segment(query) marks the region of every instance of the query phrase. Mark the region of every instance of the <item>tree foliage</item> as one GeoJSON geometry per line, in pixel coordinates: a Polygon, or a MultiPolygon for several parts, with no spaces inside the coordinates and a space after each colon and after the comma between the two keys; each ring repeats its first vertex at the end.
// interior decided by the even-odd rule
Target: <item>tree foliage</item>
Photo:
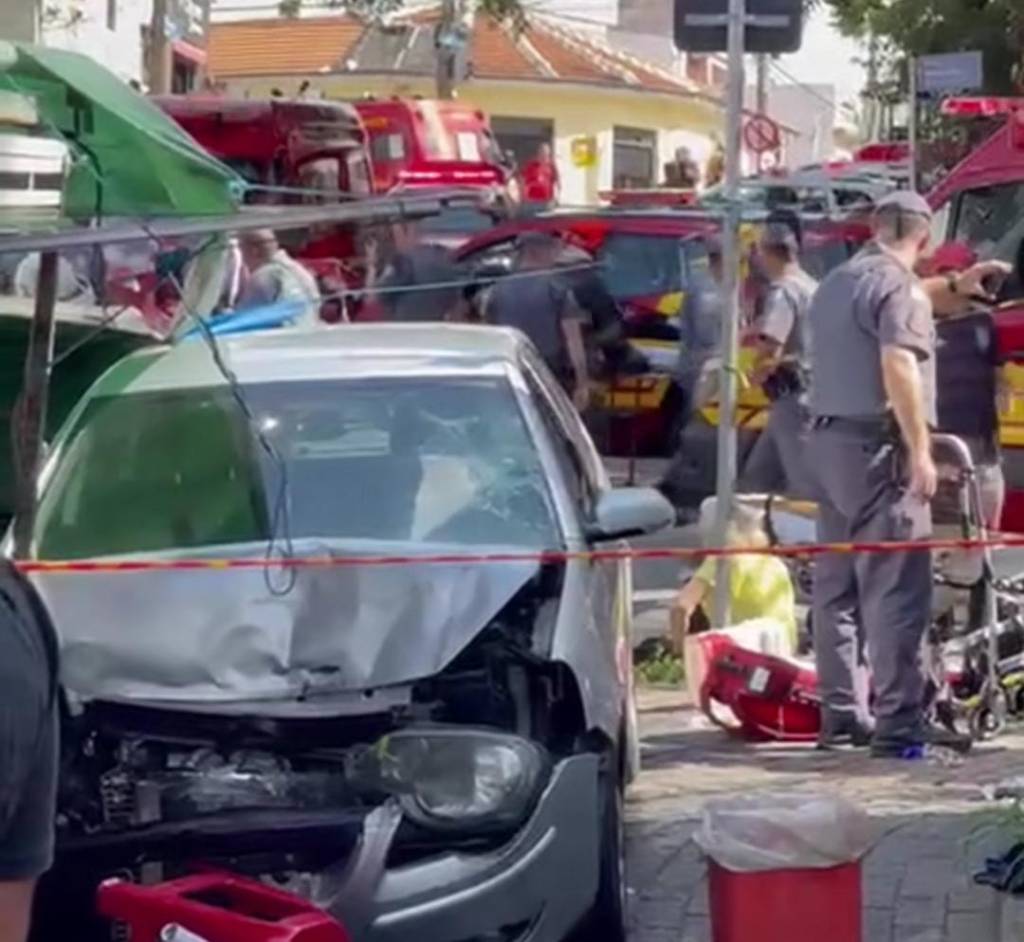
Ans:
{"type": "Polygon", "coordinates": [[[899,75],[908,56],[980,49],[984,53],[986,92],[993,94],[1012,94],[1024,91],[1024,2],[1020,0],[822,0],[845,35],[865,39],[874,35],[878,44],[880,77],[899,75]]]}

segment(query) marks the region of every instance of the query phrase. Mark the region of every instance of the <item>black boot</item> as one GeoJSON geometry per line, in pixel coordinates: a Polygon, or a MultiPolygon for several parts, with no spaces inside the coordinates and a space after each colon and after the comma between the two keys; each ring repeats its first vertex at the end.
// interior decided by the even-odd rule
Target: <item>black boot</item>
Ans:
{"type": "Polygon", "coordinates": [[[879,758],[923,758],[929,748],[948,750],[961,754],[967,754],[972,746],[972,737],[928,723],[916,732],[911,734],[875,735],[871,741],[871,756],[879,758]]]}
{"type": "Polygon", "coordinates": [[[872,730],[860,721],[852,714],[822,713],[822,726],[818,737],[817,748],[828,751],[847,747],[860,748],[868,747],[872,738],[872,730]]]}

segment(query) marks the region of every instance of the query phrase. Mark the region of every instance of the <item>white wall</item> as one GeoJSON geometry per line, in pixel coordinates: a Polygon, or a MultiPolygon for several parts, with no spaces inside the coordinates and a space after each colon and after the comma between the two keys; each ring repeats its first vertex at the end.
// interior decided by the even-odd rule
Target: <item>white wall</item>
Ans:
{"type": "Polygon", "coordinates": [[[786,154],[786,164],[793,168],[806,164],[830,159],[834,151],[833,134],[837,119],[836,91],[833,85],[821,84],[810,85],[781,84],[770,87],[768,95],[768,109],[771,116],[784,122],[798,132],[798,136],[787,141],[786,154]]]}
{"type": "Polygon", "coordinates": [[[37,42],[38,12],[35,0],[5,0],[0,17],[0,39],[28,42],[37,42]]]}
{"type": "Polygon", "coordinates": [[[44,25],[42,40],[44,44],[89,55],[126,81],[133,80],[141,81],[144,73],[142,26],[150,21],[152,0],[112,0],[116,7],[116,29],[110,30],[107,22],[108,0],[48,0],[47,6],[62,6],[62,13],[44,25]]]}
{"type": "Polygon", "coordinates": [[[608,43],[615,48],[633,56],[659,66],[677,74],[683,74],[683,59],[676,49],[671,36],[637,32],[614,28],[608,30],[606,37],[608,43]]]}

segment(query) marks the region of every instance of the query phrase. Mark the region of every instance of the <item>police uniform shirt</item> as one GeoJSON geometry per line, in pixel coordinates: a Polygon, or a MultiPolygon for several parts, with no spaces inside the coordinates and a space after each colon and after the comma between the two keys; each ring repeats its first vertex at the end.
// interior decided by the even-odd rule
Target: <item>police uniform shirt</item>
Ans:
{"type": "Polygon", "coordinates": [[[567,378],[571,369],[563,332],[563,323],[568,320],[586,321],[586,315],[577,304],[565,279],[556,274],[543,271],[534,272],[522,271],[518,276],[499,281],[495,286],[488,301],[487,314],[489,323],[519,329],[531,340],[556,375],[563,379],[567,378]]]}
{"type": "Polygon", "coordinates": [[[756,324],[756,329],[760,335],[776,342],[781,346],[783,356],[804,363],[808,355],[809,339],[807,335],[807,322],[806,313],[818,284],[808,273],[800,270],[777,280],[770,285],[765,297],[763,310],[756,324]]]}
{"type": "Polygon", "coordinates": [[[889,409],[881,368],[881,348],[894,345],[912,352],[920,368],[926,418],[933,427],[936,421],[935,382],[935,333],[931,302],[913,272],[883,246],[873,243],[825,278],[811,303],[808,315],[812,360],[810,407],[813,415],[827,417],[860,417],[883,416],[889,409]]]}

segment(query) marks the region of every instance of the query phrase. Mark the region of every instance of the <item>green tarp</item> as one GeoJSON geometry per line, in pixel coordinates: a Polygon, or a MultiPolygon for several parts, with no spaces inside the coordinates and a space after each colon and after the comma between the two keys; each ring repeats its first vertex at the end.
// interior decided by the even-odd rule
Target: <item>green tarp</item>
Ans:
{"type": "Polygon", "coordinates": [[[94,217],[227,214],[237,209],[244,182],[229,168],[212,157],[164,113],[94,60],[76,53],[19,43],[0,42],[0,88],[35,98],[45,135],[64,138],[72,147],[76,159],[65,189],[65,214],[82,220],[94,217]]]}

